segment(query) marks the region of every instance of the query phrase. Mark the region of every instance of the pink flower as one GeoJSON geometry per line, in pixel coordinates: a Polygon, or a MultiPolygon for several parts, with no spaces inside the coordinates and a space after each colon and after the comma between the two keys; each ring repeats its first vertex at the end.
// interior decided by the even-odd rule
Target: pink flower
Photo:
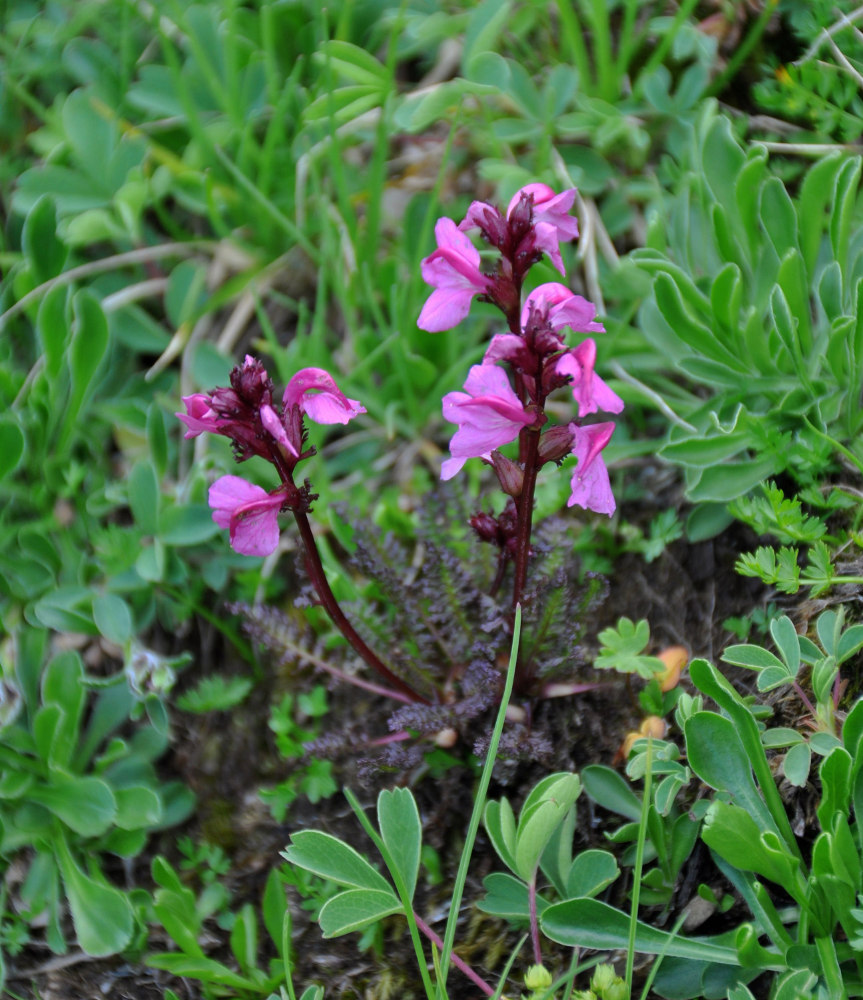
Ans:
{"type": "Polygon", "coordinates": [[[270,494],[262,488],[236,476],[226,475],[213,483],[209,490],[208,500],[213,512],[213,519],[220,527],[229,529],[231,546],[240,554],[255,556],[267,556],[277,548],[279,536],[278,513],[285,500],[284,494],[279,491],[270,494]]]}
{"type": "Polygon", "coordinates": [[[604,382],[594,371],[596,356],[596,342],[589,338],[572,350],[559,357],[554,368],[558,374],[570,376],[573,396],[578,406],[578,416],[582,417],[600,410],[612,413],[620,413],[624,407],[623,401],[604,382]]]}
{"type": "Polygon", "coordinates": [[[299,458],[299,452],[289,439],[284,425],[275,410],[267,404],[261,405],[260,414],[261,422],[263,426],[284,450],[289,455],[295,458],[299,458]]]}
{"type": "Polygon", "coordinates": [[[188,426],[184,437],[188,439],[205,432],[218,433],[220,428],[226,422],[219,419],[211,407],[211,400],[209,396],[200,393],[196,393],[189,396],[181,397],[188,413],[175,413],[177,417],[188,426]]]}
{"type": "Polygon", "coordinates": [[[424,281],[435,289],[425,304],[417,321],[418,327],[430,332],[438,332],[452,328],[467,316],[473,296],[489,291],[492,280],[480,272],[480,253],[450,218],[440,218],[435,227],[435,232],[438,248],[429,256],[422,261],[422,274],[424,281]]]}
{"type": "Polygon", "coordinates": [[[296,405],[315,422],[322,424],[346,424],[356,416],[367,411],[357,400],[350,399],[342,393],[329,373],[319,368],[306,368],[297,372],[288,383],[283,398],[283,405],[289,409],[296,405]]]}
{"type": "Polygon", "coordinates": [[[443,415],[448,421],[460,425],[449,444],[452,457],[442,464],[441,480],[449,480],[460,470],[469,457],[488,457],[491,451],[515,440],[521,429],[534,422],[534,415],[525,410],[502,369],[492,365],[473,365],[464,386],[465,392],[452,392],[443,397],[443,415]]]}
{"type": "Polygon", "coordinates": [[[613,434],[615,427],[613,421],[581,427],[573,423],[569,425],[574,435],[573,453],[579,461],[571,479],[571,495],[567,503],[568,507],[578,505],[586,509],[611,516],[617,507],[611,490],[608,473],[601,453],[613,434]]]}
{"type": "Polygon", "coordinates": [[[524,368],[529,365],[533,356],[522,337],[516,334],[509,333],[493,335],[482,361],[483,365],[490,365],[499,360],[505,360],[524,368]]]}
{"type": "Polygon", "coordinates": [[[507,209],[507,219],[512,214],[522,197],[528,195],[533,195],[533,208],[532,219],[533,223],[547,224],[554,227],[557,241],[569,241],[578,237],[578,227],[577,220],[569,214],[575,201],[576,188],[566,190],[558,195],[547,185],[537,182],[525,186],[515,193],[507,209]]]}
{"type": "Polygon", "coordinates": [[[540,319],[545,320],[556,332],[568,326],[577,332],[590,332],[601,333],[605,331],[601,323],[595,321],[596,309],[594,305],[562,284],[554,281],[539,286],[529,294],[522,309],[521,324],[524,330],[530,322],[532,313],[540,319]]]}

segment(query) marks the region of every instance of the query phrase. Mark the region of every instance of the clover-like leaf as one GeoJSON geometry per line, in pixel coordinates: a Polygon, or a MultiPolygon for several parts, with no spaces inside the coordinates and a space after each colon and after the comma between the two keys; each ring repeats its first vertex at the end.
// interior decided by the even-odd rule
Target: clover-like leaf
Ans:
{"type": "Polygon", "coordinates": [[[361,929],[387,916],[403,912],[402,904],[392,890],[384,891],[365,888],[356,888],[340,893],[325,903],[320,912],[318,920],[324,938],[332,938],[361,929]]]}
{"type": "Polygon", "coordinates": [[[379,829],[384,843],[397,870],[405,885],[409,899],[413,898],[416,885],[421,849],[422,827],[416,802],[410,790],[405,787],[382,791],[378,797],[377,810],[379,829]]]}
{"type": "Polygon", "coordinates": [[[343,841],[327,833],[313,830],[302,830],[292,835],[290,844],[281,854],[287,861],[324,878],[330,879],[341,885],[392,894],[392,888],[386,880],[363,856],[343,841]]]}

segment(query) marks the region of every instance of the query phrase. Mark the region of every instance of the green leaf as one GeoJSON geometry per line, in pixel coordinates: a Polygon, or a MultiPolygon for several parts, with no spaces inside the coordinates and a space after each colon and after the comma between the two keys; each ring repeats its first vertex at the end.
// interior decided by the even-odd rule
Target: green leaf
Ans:
{"type": "Polygon", "coordinates": [[[812,350],[813,339],[810,317],[810,284],[800,252],[796,249],[789,249],[781,258],[777,279],[778,285],[782,289],[796,329],[796,342],[801,355],[805,358],[809,356],[812,350]]]}
{"type": "Polygon", "coordinates": [[[157,475],[153,464],[146,460],[140,460],[134,464],[128,475],[127,486],[129,505],[136,524],[145,535],[155,535],[157,531],[160,493],[157,475]]]}
{"type": "Polygon", "coordinates": [[[249,693],[253,683],[251,679],[242,677],[226,677],[222,675],[211,675],[201,679],[195,687],[187,690],[177,697],[177,705],[181,710],[198,714],[214,711],[224,711],[241,703],[249,693]]]}
{"type": "Polygon", "coordinates": [[[390,890],[386,891],[358,888],[345,891],[327,901],[321,909],[318,920],[324,938],[326,939],[357,931],[390,915],[404,912],[402,905],[397,896],[390,890]]]}
{"type": "Polygon", "coordinates": [[[231,950],[245,974],[250,974],[257,969],[258,931],[254,908],[251,903],[246,903],[235,916],[235,921],[231,933],[230,940],[231,950]]]}
{"type": "Polygon", "coordinates": [[[686,307],[678,285],[668,273],[659,273],[654,282],[654,297],[662,315],[677,337],[694,351],[743,374],[747,373],[742,361],[719,342],[710,328],[694,316],[686,307]]]}
{"type": "Polygon", "coordinates": [[[104,833],[113,823],[117,814],[117,806],[114,795],[107,783],[97,777],[65,777],[55,774],[50,785],[34,786],[29,793],[29,798],[47,808],[72,830],[82,836],[93,837],[104,833]]]}
{"type": "Polygon", "coordinates": [[[703,175],[712,192],[716,202],[731,210],[735,203],[735,183],[739,183],[738,176],[747,160],[732,132],[730,121],[724,116],[717,116],[711,123],[703,142],[702,151],[702,163],[703,175]]]}
{"type": "Polygon", "coordinates": [[[0,416],[0,480],[14,472],[18,467],[24,454],[25,444],[25,438],[23,432],[17,423],[13,415],[7,413],[0,416]]]}
{"type": "Polygon", "coordinates": [[[787,673],[786,665],[772,653],[760,646],[749,644],[727,646],[721,657],[723,661],[737,666],[741,666],[756,670],[762,670],[769,667],[778,668],[787,673]]]}
{"type": "MultiPolygon", "coordinates": [[[[843,745],[856,763],[860,754],[863,737],[863,698],[858,698],[846,717],[842,727],[842,735],[843,745]]],[[[859,764],[863,764],[862,757],[859,764]]]]}
{"type": "MultiPolygon", "coordinates": [[[[739,804],[756,820],[761,830],[776,830],[775,825],[753,779],[750,755],[741,740],[734,723],[730,720],[713,712],[702,711],[694,713],[686,722],[684,728],[689,765],[700,778],[713,788],[731,793],[739,804]]],[[[759,740],[758,753],[763,759],[764,751],[759,740]]]]}
{"type": "Polygon", "coordinates": [[[79,946],[86,954],[96,957],[111,955],[122,951],[131,939],[133,924],[132,908],[126,895],[114,888],[85,874],[75,862],[62,835],[55,840],[56,854],[79,946]]]}
{"type": "MultiPolygon", "coordinates": [[[[600,950],[627,950],[629,936],[630,916],[598,900],[587,898],[578,898],[551,905],[544,911],[540,922],[543,933],[552,940],[567,946],[600,950]]],[[[738,965],[736,949],[705,938],[688,939],[677,934],[663,931],[641,921],[636,921],[635,952],[666,955],[701,961],[708,961],[731,965],[738,965]]]]}
{"type": "Polygon", "coordinates": [[[120,828],[126,830],[149,829],[156,826],[162,819],[163,812],[161,798],[153,789],[144,785],[136,785],[115,789],[114,794],[117,805],[117,814],[114,822],[120,828]]]}
{"type": "Polygon", "coordinates": [[[165,308],[169,319],[173,326],[177,328],[196,319],[205,306],[207,299],[207,269],[195,262],[186,260],[176,265],[172,270],[165,296],[165,308]]]}
{"type": "Polygon", "coordinates": [[[625,617],[620,617],[616,627],[604,629],[598,636],[601,646],[601,651],[594,661],[594,665],[599,668],[611,668],[623,673],[636,672],[647,679],[651,679],[657,673],[664,669],[664,664],[656,657],[643,655],[642,651],[649,641],[650,633],[649,626],[646,620],[640,620],[637,624],[625,617]]]}
{"type": "Polygon", "coordinates": [[[146,427],[149,450],[157,480],[165,476],[168,464],[168,438],[163,410],[153,402],[148,408],[147,412],[146,427]]]}
{"type": "Polygon", "coordinates": [[[503,798],[500,802],[492,800],[488,801],[485,808],[483,820],[493,847],[501,859],[512,872],[517,873],[515,856],[516,842],[516,822],[512,808],[507,799],[503,798]]]}
{"type": "Polygon", "coordinates": [[[746,461],[727,462],[715,467],[706,468],[696,482],[687,489],[687,496],[693,502],[727,502],[745,494],[771,476],[776,475],[779,470],[779,457],[764,455],[758,458],[746,461]]]}
{"type": "MultiPolygon", "coordinates": [[[[285,954],[282,945],[282,936],[286,919],[290,922],[290,910],[286,896],[285,889],[277,868],[271,868],[266,882],[263,896],[262,911],[263,920],[268,933],[282,958],[289,959],[289,955],[285,954]]],[[[288,941],[290,941],[290,933],[287,934],[288,941]]]]}
{"type": "Polygon", "coordinates": [[[580,853],[573,861],[566,881],[566,894],[569,898],[576,897],[593,897],[613,883],[621,872],[613,855],[605,850],[590,849],[580,853]]]}
{"type": "Polygon", "coordinates": [[[36,319],[36,328],[42,347],[46,372],[52,382],[56,380],[61,370],[64,356],[71,334],[71,330],[67,317],[67,304],[70,290],[64,285],[56,285],[47,291],[40,303],[36,319]]]}
{"type": "Polygon", "coordinates": [[[94,375],[104,359],[109,343],[108,324],[100,302],[89,289],[80,289],[73,298],[73,308],[75,319],[69,357],[71,380],[71,390],[64,418],[64,433],[61,439],[64,443],[70,438],[75,420],[94,390],[94,375]]]}
{"type": "Polygon", "coordinates": [[[208,540],[220,531],[219,526],[212,520],[212,512],[206,504],[186,504],[166,507],[160,511],[158,535],[160,541],[165,544],[179,547],[199,544],[208,540]]]}
{"type": "Polygon", "coordinates": [[[92,604],[94,621],[101,634],[110,641],[122,645],[133,636],[133,623],[130,609],[124,600],[116,594],[106,593],[94,596],[92,604]]]}
{"type": "Polygon", "coordinates": [[[292,835],[291,842],[282,855],[287,861],[324,878],[330,879],[342,885],[392,894],[392,889],[384,877],[363,857],[356,850],[334,836],[320,831],[304,830],[292,835]]]}
{"type": "Polygon", "coordinates": [[[835,258],[846,273],[850,273],[847,258],[850,236],[855,216],[854,206],[856,202],[862,163],[861,158],[857,156],[844,161],[837,175],[834,191],[834,199],[831,207],[829,231],[835,258]]]}
{"type": "Polygon", "coordinates": [[[21,237],[22,249],[37,283],[42,283],[60,274],[63,269],[68,253],[67,247],[57,235],[57,220],[54,202],[45,195],[37,199],[25,218],[21,237]]]}
{"type": "Polygon", "coordinates": [[[707,810],[701,832],[703,841],[734,867],[742,871],[752,871],[781,886],[799,901],[801,892],[798,876],[800,865],[799,860],[784,850],[776,834],[762,831],[747,809],[715,799],[707,810]]]}
{"type": "Polygon", "coordinates": [[[464,75],[470,77],[476,74],[476,59],[484,54],[497,54],[497,41],[509,18],[512,6],[511,0],[483,0],[471,11],[464,37],[464,46],[462,54],[462,70],[464,75]]]}
{"type": "Polygon", "coordinates": [[[811,762],[812,753],[808,744],[804,742],[791,747],[786,754],[782,766],[784,775],[791,784],[798,787],[803,787],[807,784],[811,762]]]}
{"type": "Polygon", "coordinates": [[[548,776],[533,789],[521,810],[516,835],[515,860],[515,873],[527,881],[534,874],[542,854],[556,829],[562,822],[581,791],[581,784],[577,775],[565,772],[548,776]]]}
{"type": "Polygon", "coordinates": [[[410,790],[406,788],[396,788],[392,790],[383,790],[378,797],[377,809],[378,823],[382,839],[388,850],[395,866],[405,885],[409,899],[413,899],[417,879],[421,848],[422,834],[422,827],[416,802],[410,790]]]}
{"type": "MultiPolygon", "coordinates": [[[[661,447],[658,452],[659,456],[671,462],[696,467],[707,467],[728,460],[747,448],[751,443],[751,434],[747,431],[738,431],[733,433],[716,435],[693,437],[680,441],[673,441],[661,447]]],[[[740,375],[735,375],[738,381],[740,375]]]]}
{"type": "Polygon", "coordinates": [[[798,240],[796,211],[782,181],[777,177],[769,177],[763,185],[760,194],[760,211],[761,223],[780,260],[789,249],[797,246],[798,240]]]}
{"type": "Polygon", "coordinates": [[[844,662],[863,648],[863,625],[858,624],[851,626],[843,632],[838,642],[835,654],[838,663],[840,664],[844,662]]]}
{"type": "Polygon", "coordinates": [[[325,93],[303,109],[303,121],[312,122],[331,119],[337,128],[381,104],[385,96],[378,86],[370,87],[366,85],[356,85],[343,87],[331,93],[325,93]]]}
{"type": "Polygon", "coordinates": [[[334,39],[323,42],[313,54],[314,61],[330,67],[341,76],[355,83],[384,88],[389,82],[388,70],[376,58],[364,49],[349,42],[334,39]]]}
{"type": "MultiPolygon", "coordinates": [[[[492,873],[482,880],[487,895],[477,903],[477,908],[483,912],[511,920],[529,920],[529,902],[527,886],[523,881],[507,873],[492,873]]],[[[539,899],[536,906],[539,912],[539,899]]]]}
{"type": "Polygon", "coordinates": [[[771,621],[769,627],[771,635],[785,663],[790,680],[796,679],[800,666],[800,646],[797,632],[791,620],[784,615],[771,621]]]}
{"type": "Polygon", "coordinates": [[[851,804],[851,756],[844,747],[834,747],[821,763],[818,774],[821,779],[821,800],[816,811],[822,831],[832,829],[835,816],[848,817],[851,804]]]}
{"type": "Polygon", "coordinates": [[[145,959],[147,965],[167,972],[176,977],[193,979],[203,983],[216,985],[238,990],[254,990],[256,985],[247,978],[236,973],[220,962],[203,956],[195,956],[173,952],[148,954],[145,959]]]}
{"type": "Polygon", "coordinates": [[[844,160],[843,155],[838,151],[815,161],[805,172],[801,183],[798,201],[798,211],[801,248],[808,274],[814,273],[817,256],[825,226],[828,220],[827,209],[833,193],[835,178],[844,160]]]}
{"type": "Polygon", "coordinates": [[[604,765],[589,765],[580,772],[586,794],[597,804],[634,822],[641,820],[642,802],[632,789],[630,785],[620,773],[604,765]]]}
{"type": "Polygon", "coordinates": [[[741,696],[725,677],[707,661],[697,657],[690,663],[689,670],[691,679],[701,693],[713,699],[733,723],[738,737],[744,748],[774,822],[781,833],[790,851],[799,857],[799,848],[788,818],[783,801],[776,788],[772,772],[761,744],[759,730],[753,715],[742,701],[741,696]]]}

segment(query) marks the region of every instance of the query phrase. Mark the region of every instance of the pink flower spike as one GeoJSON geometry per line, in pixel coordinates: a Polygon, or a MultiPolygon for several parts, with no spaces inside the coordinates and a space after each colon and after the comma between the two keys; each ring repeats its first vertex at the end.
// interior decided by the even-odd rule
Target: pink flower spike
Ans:
{"type": "Polygon", "coordinates": [[[556,229],[558,241],[569,241],[578,237],[578,227],[577,220],[569,214],[575,201],[576,189],[568,189],[558,195],[549,187],[542,183],[532,183],[520,189],[512,198],[507,210],[508,218],[523,195],[533,195],[533,223],[549,223],[556,229]]]}
{"type": "Polygon", "coordinates": [[[571,479],[571,495],[567,502],[568,507],[578,505],[586,509],[611,516],[617,507],[610,485],[608,473],[601,452],[608,443],[615,429],[613,421],[581,427],[573,423],[570,427],[574,435],[573,453],[579,461],[571,479]]]}
{"type": "Polygon", "coordinates": [[[346,424],[356,416],[367,411],[358,401],[346,397],[339,389],[332,377],[325,370],[318,368],[305,368],[297,372],[288,383],[283,398],[283,406],[290,407],[296,405],[315,422],[322,424],[346,424]]]}
{"type": "Polygon", "coordinates": [[[264,427],[284,450],[293,457],[298,458],[299,453],[290,441],[283,425],[275,411],[269,405],[263,404],[260,410],[261,421],[264,427]]]}
{"type": "Polygon", "coordinates": [[[284,495],[278,492],[271,494],[261,488],[237,476],[227,475],[213,483],[209,490],[208,501],[213,511],[213,519],[220,527],[229,529],[231,546],[240,554],[252,556],[266,556],[275,551],[279,538],[278,513],[285,499],[284,495]]]}
{"type": "Polygon", "coordinates": [[[204,394],[198,393],[181,398],[186,407],[187,413],[175,413],[177,417],[186,424],[188,429],[184,435],[187,439],[195,437],[204,432],[217,433],[223,422],[219,420],[210,405],[211,401],[210,397],[204,394]]]}
{"type": "Polygon", "coordinates": [[[623,401],[604,382],[594,371],[596,356],[596,344],[591,338],[581,343],[574,349],[562,355],[557,361],[555,369],[558,374],[570,376],[572,380],[570,386],[575,400],[578,405],[578,416],[582,417],[600,410],[612,413],[620,413],[624,407],[623,401]]]}
{"type": "Polygon", "coordinates": [[[521,322],[523,328],[527,326],[532,309],[538,314],[545,317],[555,331],[559,331],[568,326],[576,332],[593,333],[601,333],[605,331],[601,323],[595,321],[596,309],[593,304],[581,296],[574,293],[562,283],[550,282],[539,286],[529,294],[522,309],[521,322]]]}
{"type": "Polygon", "coordinates": [[[435,227],[435,232],[438,248],[421,262],[423,280],[435,289],[425,304],[417,321],[418,327],[429,332],[438,332],[453,328],[467,316],[474,296],[488,291],[492,281],[479,270],[481,260],[479,252],[450,218],[440,218],[435,227]]]}
{"type": "Polygon", "coordinates": [[[459,425],[450,443],[451,459],[444,463],[442,478],[450,478],[457,473],[468,457],[489,457],[491,451],[515,440],[522,428],[532,423],[535,418],[533,414],[525,410],[502,369],[493,365],[476,365],[471,368],[464,387],[468,392],[450,392],[443,399],[443,416],[450,422],[459,425]]]}

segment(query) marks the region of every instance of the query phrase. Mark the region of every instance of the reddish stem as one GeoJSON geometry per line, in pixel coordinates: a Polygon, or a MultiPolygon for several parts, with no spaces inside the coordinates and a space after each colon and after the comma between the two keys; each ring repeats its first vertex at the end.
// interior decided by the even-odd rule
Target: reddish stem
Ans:
{"type": "MultiPolygon", "coordinates": [[[[495,990],[483,979],[453,951],[450,956],[453,965],[462,971],[485,995],[490,997],[495,995],[495,990]]],[[[424,934],[435,944],[440,952],[443,948],[443,940],[433,931],[431,927],[427,924],[414,911],[414,917],[418,928],[424,934]]]]}
{"type": "Polygon", "coordinates": [[[364,662],[386,680],[388,684],[407,697],[413,702],[428,704],[426,700],[392,672],[365,642],[357,632],[345,615],[332,592],[325,574],[316,542],[307,514],[301,510],[293,511],[304,547],[307,567],[311,581],[324,608],[333,622],[364,662]]]}
{"type": "Polygon", "coordinates": [[[513,588],[512,606],[513,610],[521,603],[527,578],[527,572],[530,549],[534,495],[538,470],[538,453],[540,437],[540,430],[526,427],[521,433],[521,445],[524,457],[523,482],[521,494],[516,498],[517,516],[517,542],[513,588]]]}
{"type": "Polygon", "coordinates": [[[537,965],[542,965],[536,896],[536,872],[535,870],[528,884],[530,933],[534,956],[534,963],[537,965]]]}

